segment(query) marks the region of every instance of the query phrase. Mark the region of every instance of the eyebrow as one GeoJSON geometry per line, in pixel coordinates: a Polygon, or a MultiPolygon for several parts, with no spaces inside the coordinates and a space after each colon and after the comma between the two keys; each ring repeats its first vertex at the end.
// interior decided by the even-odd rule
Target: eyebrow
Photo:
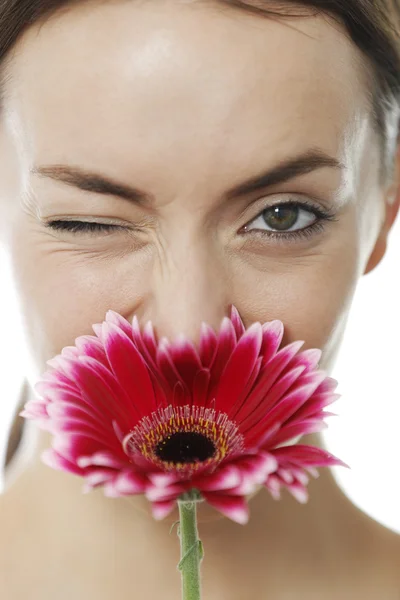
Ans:
{"type": "MultiPolygon", "coordinates": [[[[346,166],[335,158],[327,154],[319,148],[312,148],[292,158],[284,160],[277,165],[263,173],[253,177],[227,191],[224,197],[228,200],[283,183],[300,176],[325,167],[342,170],[346,169],[346,166]]],[[[116,196],[142,206],[148,206],[154,203],[154,197],[139,189],[123,184],[101,174],[78,167],[66,165],[57,164],[53,165],[35,166],[29,172],[67,184],[82,190],[98,194],[116,196]]]]}

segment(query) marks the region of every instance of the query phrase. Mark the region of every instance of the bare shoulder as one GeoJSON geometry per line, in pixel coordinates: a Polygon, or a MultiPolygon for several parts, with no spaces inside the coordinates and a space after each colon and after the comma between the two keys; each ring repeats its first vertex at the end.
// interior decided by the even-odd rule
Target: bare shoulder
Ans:
{"type": "Polygon", "coordinates": [[[382,581],[391,581],[396,588],[396,598],[400,598],[400,535],[376,521],[373,521],[372,529],[373,531],[373,548],[371,548],[371,553],[375,558],[381,572],[382,581]]]}

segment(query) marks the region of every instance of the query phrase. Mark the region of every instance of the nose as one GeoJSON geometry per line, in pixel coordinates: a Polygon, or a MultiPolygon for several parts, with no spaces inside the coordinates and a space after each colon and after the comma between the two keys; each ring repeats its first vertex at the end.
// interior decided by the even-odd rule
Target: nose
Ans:
{"type": "Polygon", "coordinates": [[[229,316],[231,303],[229,296],[229,285],[223,262],[216,257],[216,253],[209,247],[189,243],[184,246],[185,250],[181,249],[153,269],[147,302],[140,320],[151,320],[159,339],[164,336],[171,341],[182,334],[196,345],[199,343],[202,320],[218,331],[223,316],[229,316]]]}

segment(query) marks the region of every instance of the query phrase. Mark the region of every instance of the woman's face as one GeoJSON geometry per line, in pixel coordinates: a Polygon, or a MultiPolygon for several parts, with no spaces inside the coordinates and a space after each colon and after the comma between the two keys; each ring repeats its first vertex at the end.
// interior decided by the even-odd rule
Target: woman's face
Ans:
{"type": "Polygon", "coordinates": [[[45,362],[82,334],[93,334],[91,324],[101,322],[110,308],[131,319],[136,312],[141,323],[151,319],[158,333],[172,338],[182,332],[197,342],[202,319],[216,328],[234,303],[247,326],[255,321],[282,320],[285,326],[284,344],[297,339],[324,350],[323,366],[328,369],[336,354],[358,278],[366,271],[378,238],[384,213],[384,195],[378,184],[379,151],[370,123],[358,51],[341,29],[322,17],[278,22],[217,5],[170,3],[85,3],[27,30],[16,46],[0,138],[0,181],[1,235],[11,260],[35,377],[46,368],[45,362]],[[98,231],[68,231],[49,228],[51,221],[92,221],[120,228],[98,231]],[[285,182],[273,175],[278,165],[318,150],[320,158],[283,171],[285,182]],[[262,185],[246,190],[246,183],[269,172],[262,185]],[[323,220],[324,211],[336,220],[323,220]]]}

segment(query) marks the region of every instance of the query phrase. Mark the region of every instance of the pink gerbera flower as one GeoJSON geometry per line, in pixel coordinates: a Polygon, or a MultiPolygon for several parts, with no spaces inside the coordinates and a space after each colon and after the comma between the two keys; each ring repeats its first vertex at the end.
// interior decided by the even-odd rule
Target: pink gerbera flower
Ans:
{"type": "Polygon", "coordinates": [[[172,511],[179,496],[193,489],[213,507],[242,525],[248,521],[247,496],[263,484],[277,499],[283,485],[301,502],[307,501],[308,475],[317,476],[316,466],[347,465],[324,450],[306,445],[283,445],[295,437],[326,428],[323,417],[333,414],[322,410],[340,396],[334,393],[337,382],[316,368],[321,355],[320,349],[311,349],[298,353],[304,341],[296,341],[279,350],[284,328],[282,323],[276,320],[263,324],[255,323],[246,330],[236,309],[232,307],[231,318],[224,317],[218,335],[203,322],[198,350],[182,335],[172,344],[164,337],[158,342],[149,321],[142,332],[135,315],[132,324],[116,312],[108,310],[105,322],[92,326],[97,337],[87,335],[76,338],[74,346],[64,348],[61,354],[46,362],[51,368],[34,387],[40,398],[28,402],[20,414],[27,418],[36,419],[39,426],[53,433],[52,448],[43,452],[42,459],[47,465],[85,477],[84,492],[101,485],[106,496],[144,494],[151,503],[154,517],[160,519],[172,511]]]}

